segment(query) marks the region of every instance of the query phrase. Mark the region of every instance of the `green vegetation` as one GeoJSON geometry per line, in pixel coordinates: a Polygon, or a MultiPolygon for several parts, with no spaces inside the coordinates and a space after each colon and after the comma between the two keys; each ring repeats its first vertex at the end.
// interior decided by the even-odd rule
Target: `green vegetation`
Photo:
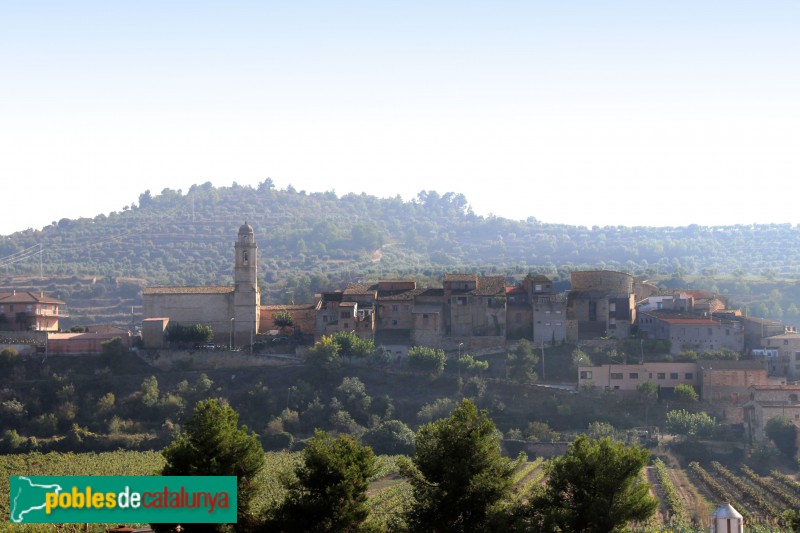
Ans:
{"type": "Polygon", "coordinates": [[[326,432],[318,431],[302,452],[303,462],[295,472],[296,478],[288,483],[288,494],[286,500],[276,512],[276,517],[268,521],[267,529],[291,532],[297,531],[318,532],[342,532],[357,531],[370,513],[366,493],[370,479],[375,471],[375,457],[371,448],[359,445],[353,437],[344,434],[334,438],[326,432]]]}
{"type": "Polygon", "coordinates": [[[536,367],[539,361],[539,357],[534,352],[531,344],[527,339],[522,339],[507,353],[507,377],[515,381],[523,383],[528,382],[534,382],[537,380],[536,367]]]}
{"type": "Polygon", "coordinates": [[[629,521],[642,521],[653,515],[659,502],[649,494],[650,485],[640,481],[640,472],[649,460],[649,451],[634,447],[629,447],[610,439],[592,440],[582,434],[571,444],[566,454],[550,462],[548,466],[548,483],[542,491],[530,500],[525,521],[540,531],[578,531],[599,533],[624,530],[629,521]]]}
{"type": "Polygon", "coordinates": [[[673,390],[673,395],[676,401],[686,403],[692,403],[697,402],[699,397],[697,391],[690,385],[684,384],[680,384],[675,386],[673,390]]]}
{"type": "Polygon", "coordinates": [[[705,412],[692,413],[682,409],[669,411],[666,415],[665,426],[668,432],[692,438],[708,437],[712,435],[716,425],[716,421],[705,412]]]}
{"type": "Polygon", "coordinates": [[[422,426],[416,436],[416,451],[411,463],[406,463],[402,471],[413,488],[413,502],[405,517],[411,531],[477,531],[485,529],[490,522],[491,514],[499,503],[510,495],[513,486],[512,477],[518,465],[512,461],[501,456],[498,436],[494,425],[485,411],[480,411],[470,402],[465,400],[448,417],[422,426]]]}
{"type": "Polygon", "coordinates": [[[793,458],[797,452],[797,431],[796,427],[790,418],[785,415],[778,415],[768,420],[765,428],[765,432],[768,438],[774,442],[776,447],[780,450],[783,455],[789,458],[793,458]]]}
{"type": "Polygon", "coordinates": [[[61,219],[44,228],[15,233],[0,241],[0,266],[7,277],[39,276],[40,256],[31,252],[27,261],[3,263],[1,258],[41,245],[46,254],[43,269],[45,280],[26,280],[34,290],[43,290],[75,307],[63,326],[91,322],[102,313],[106,320],[125,325],[140,319],[140,293],[144,285],[230,284],[231,253],[230,242],[246,214],[260,244],[269,250],[260,263],[262,300],[274,303],[309,302],[317,291],[341,289],[356,271],[364,279],[415,277],[422,286],[440,284],[442,270],[505,274],[519,278],[531,271],[551,276],[559,290],[565,288],[571,271],[590,268],[618,270],[657,280],[664,288],[699,288],[732,296],[734,303],[753,316],[794,321],[800,319],[800,260],[800,228],[787,224],[670,227],[576,226],[542,223],[532,217],[524,221],[474,215],[462,194],[421,191],[413,201],[353,194],[338,197],[332,192],[313,193],[263,185],[257,187],[194,185],[184,192],[167,188],[158,193],[142,192],[136,207],[83,219],[61,219]],[[359,213],[359,221],[349,226],[335,221],[349,219],[352,213],[359,213]],[[381,262],[374,262],[374,252],[379,251],[381,262]]]}
{"type": "Polygon", "coordinates": [[[409,350],[408,357],[408,364],[409,368],[427,373],[433,376],[439,375],[444,369],[446,360],[446,356],[443,350],[420,346],[414,346],[409,350]]]}
{"type": "MultiPolygon", "coordinates": [[[[238,414],[229,406],[220,404],[215,400],[204,400],[196,405],[192,416],[185,424],[186,430],[162,452],[165,459],[165,464],[161,473],[166,476],[190,475],[237,476],[237,527],[244,528],[254,523],[253,502],[260,489],[257,477],[264,465],[264,454],[258,439],[247,431],[246,426],[240,428],[238,424],[238,414]]],[[[192,532],[194,524],[186,524],[184,528],[192,532]]],[[[198,530],[207,531],[207,525],[202,525],[198,530]]],[[[165,530],[170,528],[160,527],[165,530]]]]}

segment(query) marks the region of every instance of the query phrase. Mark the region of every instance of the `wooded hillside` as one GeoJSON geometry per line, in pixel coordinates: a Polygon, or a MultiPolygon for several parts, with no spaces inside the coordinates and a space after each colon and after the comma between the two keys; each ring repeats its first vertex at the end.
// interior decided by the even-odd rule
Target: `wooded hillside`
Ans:
{"type": "MultiPolygon", "coordinates": [[[[571,270],[601,268],[625,271],[679,285],[690,278],[695,286],[751,297],[753,281],[791,280],[789,291],[800,274],[800,229],[790,224],[674,227],[573,226],[542,223],[531,217],[524,221],[474,215],[463,194],[423,191],[412,201],[352,194],[339,197],[332,191],[321,193],[275,189],[269,179],[257,187],[196,185],[185,192],[166,189],[155,195],[146,190],[135,202],[119,211],[76,220],[61,219],[42,229],[15,233],[0,239],[0,286],[12,286],[21,277],[70,278],[104,278],[107,286],[135,293],[140,285],[224,284],[231,283],[232,249],[237,229],[245,220],[254,227],[259,248],[264,303],[307,302],[316,291],[342,288],[349,280],[412,276],[423,284],[438,284],[444,272],[470,271],[519,277],[531,271],[549,275],[565,289],[571,270]]],[[[794,301],[794,296],[778,299],[784,313],[794,301]]],[[[73,296],[62,290],[61,299],[73,296]]],[[[509,201],[523,201],[509,194],[509,201]]]]}

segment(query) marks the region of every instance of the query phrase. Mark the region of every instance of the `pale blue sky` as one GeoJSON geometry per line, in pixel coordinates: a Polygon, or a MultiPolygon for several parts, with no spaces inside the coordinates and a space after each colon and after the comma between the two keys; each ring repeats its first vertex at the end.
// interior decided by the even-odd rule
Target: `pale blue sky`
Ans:
{"type": "Polygon", "coordinates": [[[183,189],[208,180],[218,186],[257,183],[270,176],[278,186],[314,191],[359,192],[410,199],[423,189],[463,192],[477,213],[580,225],[663,225],[800,222],[796,205],[800,160],[800,2],[571,1],[415,2],[49,2],[0,0],[0,175],[12,208],[0,217],[0,235],[58,220],[115,211],[136,201],[143,190],[183,189]]]}

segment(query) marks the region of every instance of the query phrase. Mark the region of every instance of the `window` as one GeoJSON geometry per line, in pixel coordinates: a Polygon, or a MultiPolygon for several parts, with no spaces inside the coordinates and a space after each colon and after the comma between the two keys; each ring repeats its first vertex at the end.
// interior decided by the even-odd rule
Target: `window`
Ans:
{"type": "Polygon", "coordinates": [[[394,325],[392,326],[397,325],[397,320],[395,319],[396,320],[392,320],[392,325],[394,325]]]}
{"type": "Polygon", "coordinates": [[[349,323],[345,322],[343,325],[343,326],[345,330],[349,328],[349,323]]]}
{"type": "Polygon", "coordinates": [[[612,373],[614,372],[610,373],[610,379],[615,380],[619,380],[623,379],[623,373],[612,373]]]}
{"type": "Polygon", "coordinates": [[[542,291],[542,285],[540,284],[536,284],[535,283],[534,290],[538,292],[542,291]]]}
{"type": "Polygon", "coordinates": [[[670,373],[670,379],[675,380],[679,379],[678,378],[678,373],[676,372],[674,373],[670,373]]]}
{"type": "Polygon", "coordinates": [[[561,314],[561,311],[560,310],[556,310],[555,313],[557,314],[561,314]]]}
{"type": "Polygon", "coordinates": [[[707,332],[709,336],[712,336],[713,332],[712,334],[712,328],[708,327],[710,328],[707,328],[707,332]]]}
{"type": "Polygon", "coordinates": [[[581,371],[580,374],[580,379],[592,379],[592,371],[581,371]]]}
{"type": "Polygon", "coordinates": [[[556,326],[560,326],[563,324],[560,322],[556,322],[556,326]]]}
{"type": "Polygon", "coordinates": [[[552,324],[549,322],[548,322],[544,325],[549,326],[552,324]]]}
{"type": "Polygon", "coordinates": [[[795,355],[795,361],[800,361],[800,352],[796,352],[795,355]]]}
{"type": "Polygon", "coordinates": [[[399,310],[399,306],[397,305],[392,305],[392,312],[398,312],[399,310]]]}
{"type": "Polygon", "coordinates": [[[784,339],[783,343],[785,346],[788,345],[788,340],[784,339]]]}
{"type": "Polygon", "coordinates": [[[790,402],[793,403],[797,403],[798,401],[798,395],[796,394],[791,394],[789,397],[790,402]]]}
{"type": "Polygon", "coordinates": [[[692,380],[693,378],[693,373],[685,373],[685,379],[688,380],[692,380]]]}
{"type": "Polygon", "coordinates": [[[548,310],[547,309],[546,314],[551,314],[551,312],[552,311],[548,310]]]}
{"type": "Polygon", "coordinates": [[[404,305],[403,308],[404,311],[407,312],[409,311],[409,305],[404,305]]]}
{"type": "Polygon", "coordinates": [[[666,379],[666,374],[664,373],[657,373],[657,378],[658,380],[662,380],[666,379]]]}
{"type": "Polygon", "coordinates": [[[342,311],[340,315],[340,317],[344,319],[348,318],[349,314],[347,311],[342,311]]]}
{"type": "Polygon", "coordinates": [[[248,265],[249,255],[248,256],[248,251],[244,251],[243,254],[243,263],[244,265],[248,265]]]}
{"type": "Polygon", "coordinates": [[[638,373],[629,373],[629,379],[638,379],[639,376],[638,373]]]}

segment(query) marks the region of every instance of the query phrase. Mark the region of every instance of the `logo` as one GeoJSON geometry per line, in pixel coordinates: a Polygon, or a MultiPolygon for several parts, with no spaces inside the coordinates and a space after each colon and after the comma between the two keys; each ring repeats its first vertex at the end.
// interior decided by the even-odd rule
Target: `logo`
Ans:
{"type": "Polygon", "coordinates": [[[15,523],[224,523],[235,523],[237,519],[237,478],[232,476],[11,476],[10,481],[10,522],[15,523]]]}

